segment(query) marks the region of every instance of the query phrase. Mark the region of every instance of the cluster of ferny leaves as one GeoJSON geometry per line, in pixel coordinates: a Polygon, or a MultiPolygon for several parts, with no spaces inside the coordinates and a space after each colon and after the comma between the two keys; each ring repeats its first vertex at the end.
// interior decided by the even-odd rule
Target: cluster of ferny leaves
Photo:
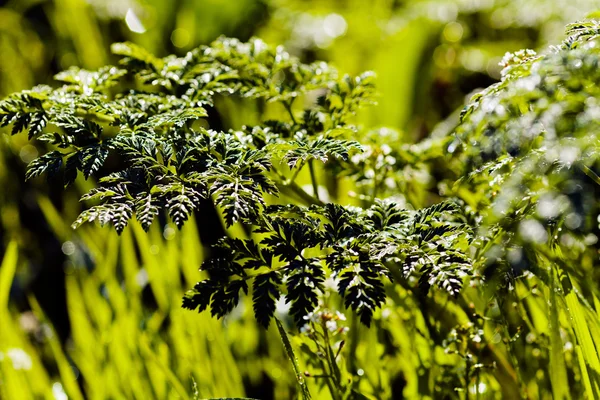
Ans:
{"type": "Polygon", "coordinates": [[[384,281],[391,278],[394,265],[401,265],[405,277],[419,273],[419,284],[425,293],[434,284],[455,295],[460,291],[463,276],[470,274],[471,264],[465,253],[468,248],[471,230],[460,215],[457,205],[448,201],[419,211],[407,211],[390,202],[378,202],[366,210],[330,204],[310,207],[288,206],[269,206],[254,227],[257,238],[247,240],[224,238],[216,247],[214,255],[203,266],[211,274],[211,279],[200,282],[184,297],[184,307],[203,310],[210,305],[213,315],[222,316],[231,311],[237,303],[240,291],[248,291],[247,279],[253,279],[254,310],[259,322],[267,327],[275,309],[275,304],[285,290],[286,301],[291,302],[290,312],[299,326],[303,325],[305,317],[316,308],[327,274],[336,280],[337,291],[344,297],[346,306],[355,310],[364,324],[369,325],[374,311],[385,301],[384,281]]]}
{"type": "MultiPolygon", "coordinates": [[[[282,295],[291,306],[291,313],[298,325],[316,307],[326,279],[332,279],[347,307],[356,311],[363,323],[369,325],[374,312],[385,300],[384,285],[395,269],[427,291],[433,284],[455,296],[461,287],[463,277],[471,273],[468,251],[472,232],[456,203],[448,201],[423,210],[409,211],[392,202],[371,200],[372,207],[364,209],[322,203],[317,190],[309,194],[294,181],[302,169],[309,167],[315,188],[313,164],[318,161],[361,179],[373,179],[366,168],[390,169],[391,160],[381,163],[381,148],[362,157],[353,157],[364,150],[360,143],[350,140],[357,128],[350,121],[361,105],[372,103],[374,88],[372,72],[355,77],[340,76],[326,63],[303,64],[279,47],[273,49],[257,38],[246,43],[224,37],[207,46],[202,46],[182,57],[158,58],[132,43],[113,44],[113,52],[122,57],[119,66],[108,66],[95,71],[72,68],[55,76],[63,85],[57,88],[41,86],[9,96],[0,103],[0,123],[12,126],[13,135],[26,130],[30,138],[48,143],[49,151],[29,164],[27,179],[44,174],[69,186],[81,171],[85,179],[99,174],[99,184],[81,199],[94,203],[75,220],[74,227],[90,221],[113,225],[120,234],[134,215],[145,230],[163,212],[180,228],[203,199],[210,199],[222,213],[227,227],[238,222],[250,228],[251,238],[221,238],[201,268],[209,272],[209,279],[200,282],[184,296],[183,307],[202,311],[210,307],[212,314],[222,318],[238,304],[240,293],[251,291],[257,320],[266,327],[273,316],[276,302],[282,295]],[[206,129],[207,111],[216,95],[241,97],[281,103],[288,117],[237,131],[222,132],[206,129]],[[295,98],[316,95],[317,101],[301,113],[292,108],[295,98]],[[111,168],[117,172],[106,173],[105,163],[112,158],[111,168]]],[[[374,184],[373,198],[379,188],[374,184]]]]}
{"type": "Polygon", "coordinates": [[[539,266],[549,262],[560,265],[562,269],[586,282],[584,270],[594,263],[597,256],[595,244],[598,237],[598,207],[600,111],[600,22],[590,20],[567,26],[567,38],[560,46],[551,46],[544,55],[526,49],[504,57],[502,80],[474,96],[470,104],[463,110],[460,123],[450,147],[462,176],[449,192],[461,197],[470,209],[478,212],[483,228],[476,244],[478,255],[487,259],[487,275],[496,271],[518,273],[528,270],[547,278],[549,271],[539,266]]]}

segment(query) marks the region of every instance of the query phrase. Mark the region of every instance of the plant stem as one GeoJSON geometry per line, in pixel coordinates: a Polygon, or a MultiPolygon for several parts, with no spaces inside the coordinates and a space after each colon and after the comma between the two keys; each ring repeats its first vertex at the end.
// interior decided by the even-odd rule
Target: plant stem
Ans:
{"type": "Polygon", "coordinates": [[[308,161],[309,167],[314,197],[319,201],[321,201],[320,200],[318,192],[318,187],[315,170],[312,159],[308,161]]]}
{"type": "Polygon", "coordinates": [[[356,351],[358,347],[359,337],[359,323],[358,318],[355,312],[350,313],[350,328],[348,342],[348,365],[348,369],[353,375],[356,371],[356,351]]]}
{"type": "Polygon", "coordinates": [[[318,205],[322,206],[325,204],[321,200],[317,198],[312,196],[302,189],[299,185],[294,182],[289,182],[289,183],[281,185],[280,188],[283,192],[288,192],[294,194],[299,198],[307,205],[318,205]]]}
{"type": "Polygon", "coordinates": [[[283,101],[282,103],[284,107],[287,111],[291,118],[293,123],[296,124],[297,124],[297,122],[293,113],[292,106],[295,99],[295,98],[290,99],[292,100],[287,101],[283,101]]]}
{"type": "MultiPolygon", "coordinates": [[[[325,372],[325,365],[329,366],[327,374],[330,376],[327,379],[327,385],[333,400],[339,400],[342,392],[340,384],[340,372],[333,356],[332,350],[330,346],[330,342],[327,328],[324,323],[320,327],[323,332],[322,337],[324,342],[321,351],[324,352],[325,358],[325,362],[321,361],[325,372]]],[[[318,347],[322,347],[316,342],[318,347]]]]}
{"type": "Polygon", "coordinates": [[[468,357],[465,357],[466,366],[465,377],[466,382],[465,391],[465,400],[469,400],[470,395],[469,397],[470,376],[470,372],[471,366],[470,357],[466,356],[468,357]]]}
{"type": "Polygon", "coordinates": [[[476,391],[476,400],[480,400],[480,389],[479,391],[480,383],[480,373],[479,369],[477,369],[476,374],[476,381],[475,385],[476,391]]]}
{"type": "Polygon", "coordinates": [[[109,115],[101,114],[93,112],[88,111],[83,109],[77,109],[75,115],[82,118],[86,118],[90,119],[95,120],[102,123],[111,123],[115,122],[115,118],[109,115]]]}
{"type": "MultiPolygon", "coordinates": [[[[327,378],[324,378],[330,393],[333,400],[338,400],[337,391],[333,384],[332,383],[331,375],[331,370],[323,375],[327,375],[327,378]]],[[[326,363],[322,360],[321,361],[321,365],[324,371],[327,371],[326,363]]]]}
{"type": "Polygon", "coordinates": [[[309,194],[304,190],[296,183],[294,181],[298,171],[290,179],[286,179],[284,175],[274,168],[273,170],[277,175],[280,180],[277,184],[278,188],[282,193],[293,194],[295,195],[307,205],[318,205],[323,206],[324,204],[320,199],[309,194]]]}
{"type": "Polygon", "coordinates": [[[580,169],[597,184],[600,185],[600,177],[592,170],[587,166],[584,164],[580,164],[580,169]]]}
{"type": "Polygon", "coordinates": [[[330,345],[330,342],[327,327],[323,324],[322,328],[324,332],[326,349],[326,354],[328,358],[328,361],[330,365],[330,371],[336,387],[340,389],[341,384],[340,379],[341,381],[341,375],[339,369],[337,365],[333,351],[330,345]]]}

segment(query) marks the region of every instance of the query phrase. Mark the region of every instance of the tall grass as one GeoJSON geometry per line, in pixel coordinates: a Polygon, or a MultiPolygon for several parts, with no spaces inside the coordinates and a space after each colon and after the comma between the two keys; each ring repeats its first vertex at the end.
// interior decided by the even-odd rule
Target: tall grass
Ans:
{"type": "Polygon", "coordinates": [[[5,255],[0,274],[0,314],[2,325],[0,331],[1,375],[0,392],[5,399],[46,398],[61,388],[71,399],[96,399],[119,398],[142,399],[191,398],[192,382],[196,381],[198,394],[202,398],[245,395],[241,369],[236,362],[223,325],[206,314],[195,315],[180,309],[181,294],[198,279],[197,268],[202,257],[200,242],[192,223],[180,233],[168,231],[167,241],[157,224],[148,235],[135,225],[120,238],[110,230],[91,226],[73,234],[45,198],[40,203],[57,236],[64,242],[76,244],[67,264],[68,274],[66,279],[68,310],[73,336],[63,348],[35,297],[28,299],[35,317],[46,333],[40,342],[22,329],[19,313],[8,307],[7,299],[17,265],[25,260],[19,258],[16,243],[11,243],[5,255]],[[147,284],[156,302],[155,307],[145,305],[143,292],[147,284]],[[22,366],[12,358],[16,348],[26,360],[22,366]]]}

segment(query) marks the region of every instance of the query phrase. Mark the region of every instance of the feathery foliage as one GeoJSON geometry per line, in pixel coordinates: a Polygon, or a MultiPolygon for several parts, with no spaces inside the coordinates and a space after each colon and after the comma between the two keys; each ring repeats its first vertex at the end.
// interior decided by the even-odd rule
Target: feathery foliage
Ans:
{"type": "MultiPolygon", "coordinates": [[[[598,161],[598,22],[591,20],[569,25],[565,42],[540,54],[528,49],[504,57],[502,81],[473,96],[450,135],[408,145],[399,132],[384,128],[365,132],[353,123],[362,106],[373,103],[374,75],[341,76],[325,62],[303,64],[279,47],[272,47],[255,38],[246,43],[223,38],[178,57],[159,58],[133,43],[114,44],[112,52],[121,57],[120,64],[89,71],[73,67],[55,76],[59,87],[40,86],[0,101],[0,124],[37,142],[47,151],[28,165],[27,180],[46,175],[52,182],[70,186],[80,174],[99,183],[80,199],[88,205],[72,226],[93,222],[112,225],[121,235],[134,217],[146,232],[169,219],[180,228],[210,201],[220,212],[229,234],[213,245],[201,266],[204,279],[185,295],[182,306],[221,318],[231,313],[246,295],[258,324],[267,327],[286,302],[293,322],[314,342],[300,346],[302,352],[310,355],[309,368],[323,371],[322,380],[336,387],[341,398],[359,396],[354,355],[349,356],[346,370],[340,357],[347,328],[336,325],[346,317],[326,308],[339,303],[352,311],[350,351],[356,350],[355,321],[377,326],[382,334],[365,347],[377,357],[377,346],[386,345],[386,354],[397,351],[411,366],[399,369],[420,394],[443,397],[460,389],[480,395],[480,378],[509,398],[540,395],[544,384],[551,385],[554,397],[598,397],[600,366],[597,353],[598,321],[597,257],[600,169],[598,161]],[[226,132],[213,129],[214,107],[226,96],[247,99],[269,109],[271,119],[226,132]],[[337,204],[332,174],[351,178],[357,191],[355,206],[337,204]],[[439,345],[446,350],[446,360],[457,356],[461,362],[434,367],[438,372],[423,372],[438,361],[439,345]],[[407,313],[389,316],[385,302],[407,313]],[[422,380],[434,386],[432,393],[420,393],[422,380]],[[313,188],[297,183],[309,173],[313,188]],[[538,393],[528,393],[524,382],[533,382],[538,393]],[[428,178],[447,179],[436,188],[428,178]],[[550,368],[550,377],[531,373],[550,368]],[[418,350],[405,354],[407,343],[418,350]]],[[[282,324],[278,324],[299,385],[309,393],[292,351],[298,337],[288,340],[282,324]]],[[[168,300],[164,289],[155,289],[159,307],[164,311],[168,300]]],[[[448,25],[443,34],[450,40],[460,24],[448,25]]],[[[132,245],[128,258],[137,257],[132,245]]]]}
{"type": "Polygon", "coordinates": [[[391,202],[377,201],[365,210],[321,202],[316,189],[311,196],[294,182],[300,172],[307,164],[313,174],[314,162],[324,163],[327,168],[363,169],[350,157],[364,150],[359,143],[348,139],[358,129],[350,122],[360,107],[373,102],[374,74],[338,77],[336,71],[325,63],[302,64],[279,47],[273,48],[256,38],[247,43],[223,38],[188,53],[185,57],[158,58],[132,43],[117,43],[111,49],[122,58],[119,67],[107,66],[95,72],[72,68],[55,76],[64,85],[54,89],[45,86],[13,95],[0,104],[2,123],[13,124],[13,134],[27,129],[31,138],[37,138],[57,148],[30,162],[27,179],[46,173],[51,178],[62,174],[64,185],[72,183],[80,171],[85,179],[99,175],[99,185],[80,199],[94,204],[80,214],[73,226],[93,221],[112,225],[120,234],[134,215],[145,230],[163,212],[180,228],[204,199],[210,199],[222,213],[226,227],[241,222],[252,229],[253,239],[222,238],[202,266],[211,278],[198,283],[184,298],[183,307],[203,311],[209,307],[213,316],[224,317],[238,304],[241,294],[252,293],[256,318],[266,328],[273,316],[275,304],[283,295],[298,326],[317,307],[326,279],[333,279],[346,306],[357,312],[363,324],[370,325],[375,310],[385,302],[385,283],[391,280],[391,269],[400,265],[405,278],[416,276],[424,295],[432,285],[457,296],[464,276],[471,274],[468,250],[472,232],[458,206],[450,202],[414,212],[391,202]],[[198,121],[206,117],[216,95],[232,95],[281,103],[290,118],[236,131],[220,132],[205,128],[198,121]],[[318,100],[300,115],[292,108],[295,98],[318,92],[318,100]],[[271,199],[282,194],[301,198],[305,206],[275,205],[271,199]],[[123,167],[109,174],[106,165],[112,156],[122,161],[123,167]]]}
{"type": "MultiPolygon", "coordinates": [[[[289,313],[299,328],[312,318],[329,290],[336,293],[367,327],[385,302],[390,281],[397,280],[423,300],[433,287],[456,298],[468,276],[474,286],[482,282],[499,282],[498,291],[507,291],[527,270],[552,287],[555,274],[561,276],[560,289],[568,306],[577,314],[579,307],[570,278],[581,278],[582,271],[574,265],[593,265],[594,250],[588,246],[596,237],[598,205],[594,187],[600,183],[597,150],[598,83],[598,22],[590,21],[568,26],[568,39],[542,56],[528,50],[505,56],[502,81],[473,96],[452,136],[414,146],[390,147],[382,138],[394,138],[394,131],[380,130],[363,135],[365,144],[352,140],[359,128],[352,123],[355,112],[373,101],[373,74],[337,77],[337,72],[325,63],[304,64],[280,49],[253,38],[249,43],[223,38],[179,58],[171,56],[161,59],[130,43],[115,44],[112,51],[123,57],[119,66],[90,71],[72,68],[55,77],[64,85],[54,89],[43,85],[11,96],[0,102],[1,124],[12,125],[12,134],[27,131],[29,138],[48,143],[48,151],[28,165],[27,180],[45,174],[69,186],[81,171],[85,179],[96,176],[100,184],[80,199],[92,203],[74,222],[73,227],[92,221],[112,225],[120,234],[134,215],[146,231],[158,216],[168,217],[180,228],[207,198],[222,214],[226,228],[241,222],[246,229],[247,237],[224,236],[211,249],[201,268],[208,276],[184,295],[183,307],[222,318],[232,312],[244,294],[251,296],[256,321],[268,328],[280,301],[289,304],[289,313]],[[440,157],[439,149],[445,145],[456,179],[443,187],[444,201],[416,210],[391,199],[377,199],[402,185],[402,168],[418,169],[440,157]],[[206,125],[216,96],[235,96],[279,103],[287,117],[226,132],[212,130],[206,125]],[[325,170],[350,176],[366,188],[363,208],[327,202],[320,193],[314,163],[320,163],[325,170]],[[295,180],[306,167],[311,171],[312,191],[299,186],[295,180]],[[295,98],[317,97],[302,113],[294,107],[295,98]]],[[[594,390],[598,366],[585,317],[579,316],[574,336],[586,354],[587,391],[594,390]]],[[[561,344],[554,330],[553,346],[561,344]]]]}

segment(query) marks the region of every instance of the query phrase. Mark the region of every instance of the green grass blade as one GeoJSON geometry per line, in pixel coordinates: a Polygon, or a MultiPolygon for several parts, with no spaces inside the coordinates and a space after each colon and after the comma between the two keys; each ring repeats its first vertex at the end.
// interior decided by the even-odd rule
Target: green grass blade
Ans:
{"type": "Polygon", "coordinates": [[[7,309],[9,294],[13,279],[16,270],[18,257],[17,245],[15,241],[11,241],[7,247],[0,269],[0,309],[7,309]]]}
{"type": "Polygon", "coordinates": [[[65,219],[56,208],[48,197],[44,196],[40,196],[38,199],[38,204],[46,220],[53,232],[59,240],[64,241],[72,234],[72,230],[69,225],[65,220],[65,219]]]}
{"type": "Polygon", "coordinates": [[[291,362],[294,372],[296,376],[296,379],[301,391],[302,399],[305,400],[312,399],[309,391],[305,380],[300,370],[297,359],[293,350],[292,346],[286,333],[284,328],[279,320],[275,318],[275,321],[287,355],[291,362]]]}
{"type": "Polygon", "coordinates": [[[579,365],[581,373],[581,379],[583,383],[586,392],[589,398],[594,398],[593,396],[594,392],[587,369],[585,362],[585,358],[580,345],[576,345],[575,347],[577,358],[579,365]]]}
{"type": "Polygon", "coordinates": [[[182,384],[177,377],[169,367],[162,362],[154,353],[150,347],[149,341],[146,336],[141,336],[140,344],[140,348],[142,353],[146,358],[157,366],[165,375],[167,379],[171,384],[180,397],[184,399],[191,400],[189,395],[182,384]]]}
{"type": "Polygon", "coordinates": [[[53,327],[35,298],[31,296],[29,298],[29,302],[34,312],[41,321],[43,321],[51,327],[53,334],[48,337],[49,344],[55,361],[56,361],[63,385],[70,398],[76,400],[83,400],[84,398],[77,383],[77,378],[73,369],[64,352],[53,327]]]}
{"type": "Polygon", "coordinates": [[[551,277],[551,284],[549,292],[550,296],[549,318],[550,338],[550,371],[553,399],[566,399],[570,398],[569,393],[569,385],[563,352],[563,342],[560,335],[559,314],[559,310],[557,306],[555,277],[551,277]]]}
{"type": "Polygon", "coordinates": [[[600,363],[596,349],[593,342],[588,324],[586,320],[585,313],[580,303],[575,290],[571,285],[570,279],[567,277],[563,279],[563,288],[566,284],[565,293],[565,299],[573,324],[574,332],[581,350],[580,353],[583,359],[583,364],[581,360],[578,362],[585,367],[587,371],[582,371],[582,375],[585,373],[591,377],[590,385],[585,384],[589,398],[600,398],[600,391],[597,379],[600,375],[600,363]]]}
{"type": "MultiPolygon", "coordinates": [[[[130,223],[132,231],[133,229],[134,237],[139,247],[142,262],[148,273],[149,283],[158,304],[159,308],[162,313],[168,312],[170,304],[170,297],[166,285],[166,273],[161,266],[157,257],[150,252],[151,244],[150,238],[138,223],[130,223]]],[[[163,243],[162,249],[165,249],[166,244],[163,243]]]]}

